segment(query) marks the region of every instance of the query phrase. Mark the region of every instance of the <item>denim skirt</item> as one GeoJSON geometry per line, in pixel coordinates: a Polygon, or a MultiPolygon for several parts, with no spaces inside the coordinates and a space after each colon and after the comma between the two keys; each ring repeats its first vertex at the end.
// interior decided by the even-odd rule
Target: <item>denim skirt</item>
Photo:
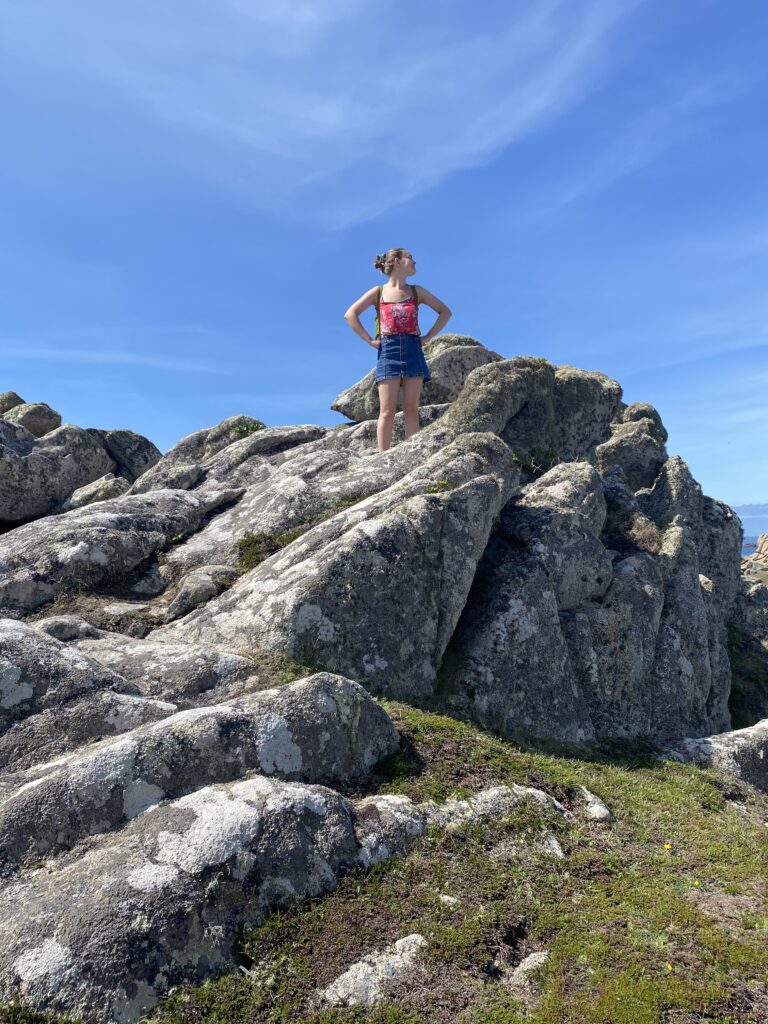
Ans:
{"type": "Polygon", "coordinates": [[[423,377],[425,382],[432,378],[423,351],[420,336],[413,334],[392,334],[382,336],[378,354],[375,378],[376,382],[400,377],[423,377]]]}

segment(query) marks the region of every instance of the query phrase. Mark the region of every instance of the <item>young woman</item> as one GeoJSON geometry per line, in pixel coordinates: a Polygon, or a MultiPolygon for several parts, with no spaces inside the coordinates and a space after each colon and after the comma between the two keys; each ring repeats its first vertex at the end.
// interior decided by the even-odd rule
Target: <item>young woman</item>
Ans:
{"type": "Polygon", "coordinates": [[[421,346],[440,332],[452,315],[451,309],[422,286],[406,285],[406,279],[414,274],[416,269],[414,258],[408,250],[400,247],[376,256],[373,266],[388,277],[388,284],[383,286],[379,308],[381,340],[372,339],[358,318],[364,310],[379,303],[379,287],[373,287],[350,306],[344,316],[355,333],[378,350],[376,377],[379,394],[380,413],[377,425],[378,451],[384,451],[390,448],[399,390],[402,382],[405,437],[409,437],[418,431],[420,394],[423,382],[432,378],[421,346]],[[421,336],[418,324],[418,305],[423,302],[439,314],[429,333],[421,336]]]}

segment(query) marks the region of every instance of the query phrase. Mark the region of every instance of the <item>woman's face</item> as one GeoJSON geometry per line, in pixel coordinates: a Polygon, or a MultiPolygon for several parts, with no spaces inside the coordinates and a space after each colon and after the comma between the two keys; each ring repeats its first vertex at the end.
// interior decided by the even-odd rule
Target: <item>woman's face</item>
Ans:
{"type": "Polygon", "coordinates": [[[414,258],[410,252],[405,252],[398,260],[401,270],[407,275],[415,273],[416,267],[414,258]]]}

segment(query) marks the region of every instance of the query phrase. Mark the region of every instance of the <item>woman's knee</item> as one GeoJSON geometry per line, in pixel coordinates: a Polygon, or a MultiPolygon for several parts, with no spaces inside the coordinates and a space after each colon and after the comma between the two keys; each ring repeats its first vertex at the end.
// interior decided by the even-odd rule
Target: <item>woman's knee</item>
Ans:
{"type": "Polygon", "coordinates": [[[382,405],[380,408],[379,419],[380,421],[389,422],[393,422],[397,411],[396,406],[382,405]]]}

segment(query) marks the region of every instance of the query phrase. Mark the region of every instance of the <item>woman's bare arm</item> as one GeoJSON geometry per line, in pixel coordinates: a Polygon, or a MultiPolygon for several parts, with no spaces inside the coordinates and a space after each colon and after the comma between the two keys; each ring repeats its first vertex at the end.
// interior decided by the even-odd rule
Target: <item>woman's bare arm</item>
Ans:
{"type": "Polygon", "coordinates": [[[345,313],[344,317],[353,331],[360,337],[369,344],[378,347],[379,343],[370,337],[369,333],[364,328],[359,318],[360,313],[369,307],[376,304],[376,299],[379,287],[375,286],[369,290],[354,303],[353,303],[345,313]]]}
{"type": "Polygon", "coordinates": [[[452,312],[447,305],[427,290],[422,285],[416,286],[420,303],[425,304],[438,313],[437,319],[430,330],[426,335],[422,335],[422,343],[429,341],[434,337],[439,334],[452,315],[452,312]]]}

